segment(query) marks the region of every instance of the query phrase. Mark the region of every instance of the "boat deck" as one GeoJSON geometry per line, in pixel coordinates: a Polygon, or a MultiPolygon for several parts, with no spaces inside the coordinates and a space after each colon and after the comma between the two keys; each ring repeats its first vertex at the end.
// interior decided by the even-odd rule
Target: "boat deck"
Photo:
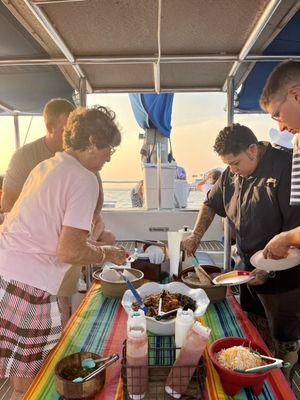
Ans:
{"type": "Polygon", "coordinates": [[[9,400],[12,393],[12,390],[8,379],[3,379],[1,380],[0,381],[0,400],[9,400]]]}

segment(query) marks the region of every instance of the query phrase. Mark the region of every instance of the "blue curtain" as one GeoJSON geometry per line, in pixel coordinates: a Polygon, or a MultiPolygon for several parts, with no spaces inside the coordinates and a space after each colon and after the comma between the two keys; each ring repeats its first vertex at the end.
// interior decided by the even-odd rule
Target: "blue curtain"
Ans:
{"type": "MultiPolygon", "coordinates": [[[[279,62],[257,62],[245,81],[242,87],[242,89],[238,96],[238,105],[236,109],[241,112],[249,112],[256,113],[262,111],[259,105],[259,98],[261,94],[267,78],[278,63],[279,62]]],[[[285,27],[270,44],[263,53],[265,55],[290,55],[288,54],[300,55],[300,11],[298,11],[285,27]]]]}
{"type": "Polygon", "coordinates": [[[161,93],[159,94],[131,94],[129,95],[131,103],[132,109],[134,113],[136,120],[140,127],[144,129],[149,128],[155,128],[159,130],[163,135],[169,138],[171,131],[171,121],[172,109],[174,94],[172,93],[161,93]]]}

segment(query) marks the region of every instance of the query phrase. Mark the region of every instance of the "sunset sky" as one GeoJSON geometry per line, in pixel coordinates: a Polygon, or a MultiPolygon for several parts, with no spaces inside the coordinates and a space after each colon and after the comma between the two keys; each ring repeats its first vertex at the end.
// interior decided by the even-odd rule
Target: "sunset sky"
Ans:
{"type": "MultiPolygon", "coordinates": [[[[226,94],[206,94],[175,94],[172,117],[172,131],[171,136],[174,156],[178,164],[186,169],[189,181],[193,180],[192,175],[202,173],[216,166],[223,166],[212,148],[217,133],[226,125],[226,113],[224,109],[226,102],[226,94]]],[[[139,152],[142,142],[138,137],[138,133],[143,131],[136,123],[127,94],[107,94],[103,95],[88,95],[88,105],[99,104],[108,106],[116,112],[118,122],[122,129],[122,143],[112,158],[111,163],[105,165],[101,173],[103,180],[136,180],[142,177],[139,152]]],[[[1,130],[0,149],[0,173],[4,174],[15,147],[13,117],[0,117],[1,130]]],[[[268,132],[271,127],[276,127],[276,123],[265,115],[235,115],[235,121],[249,126],[260,140],[269,140],[268,132]]],[[[45,128],[41,117],[34,117],[26,142],[30,142],[45,134],[45,128]]],[[[22,145],[30,122],[30,117],[20,117],[21,143],[22,145]]]]}

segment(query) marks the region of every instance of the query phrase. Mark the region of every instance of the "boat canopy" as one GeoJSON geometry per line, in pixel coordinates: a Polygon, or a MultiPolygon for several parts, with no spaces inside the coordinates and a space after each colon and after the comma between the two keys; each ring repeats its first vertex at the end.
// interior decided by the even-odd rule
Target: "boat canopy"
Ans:
{"type": "Polygon", "coordinates": [[[10,35],[7,31],[1,43],[0,74],[3,78],[1,82],[0,103],[12,103],[11,107],[23,110],[21,106],[27,106],[26,110],[35,108],[36,102],[41,107],[45,100],[38,97],[39,93],[43,94],[50,86],[53,90],[51,95],[69,97],[63,93],[72,87],[82,93],[109,93],[213,92],[227,91],[228,82],[232,81],[235,89],[239,88],[255,65],[264,61],[271,55],[274,61],[279,61],[287,52],[274,54],[271,48],[268,56],[264,54],[270,43],[297,13],[300,7],[298,0],[226,0],[218,1],[196,0],[11,0],[1,0],[1,21],[6,20],[21,34],[10,35]],[[22,83],[24,87],[27,80],[31,100],[21,94],[22,83]],[[19,99],[9,97],[18,92],[19,99]],[[15,18],[7,19],[7,13],[15,18]],[[18,75],[19,70],[26,73],[18,75]]]}
{"type": "MultiPolygon", "coordinates": [[[[17,112],[20,114],[40,114],[45,103],[53,97],[62,97],[72,100],[72,94],[74,90],[57,66],[53,65],[46,66],[30,65],[18,65],[8,66],[2,65],[0,69],[0,114],[3,115],[17,112]]],[[[1,39],[0,52],[0,59],[14,58],[21,57],[48,58],[48,54],[35,39],[16,19],[5,6],[4,4],[0,2],[0,35],[1,39]]]]}
{"type": "MultiPolygon", "coordinates": [[[[247,113],[258,113],[262,111],[259,105],[259,98],[261,94],[267,78],[278,63],[278,62],[266,61],[264,62],[256,63],[242,86],[242,88],[237,98],[237,102],[236,111],[247,113]]],[[[300,10],[294,16],[269,45],[263,53],[265,56],[280,55],[286,55],[287,59],[291,55],[300,55],[300,10]]]]}

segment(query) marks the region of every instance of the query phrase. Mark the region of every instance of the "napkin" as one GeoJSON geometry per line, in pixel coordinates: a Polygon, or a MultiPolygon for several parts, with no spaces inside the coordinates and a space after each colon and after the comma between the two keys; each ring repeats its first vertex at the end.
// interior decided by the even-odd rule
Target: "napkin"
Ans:
{"type": "Polygon", "coordinates": [[[165,257],[163,249],[159,246],[154,245],[150,245],[150,246],[146,248],[145,253],[149,255],[148,256],[151,264],[152,263],[157,264],[161,264],[164,260],[165,257]]]}

